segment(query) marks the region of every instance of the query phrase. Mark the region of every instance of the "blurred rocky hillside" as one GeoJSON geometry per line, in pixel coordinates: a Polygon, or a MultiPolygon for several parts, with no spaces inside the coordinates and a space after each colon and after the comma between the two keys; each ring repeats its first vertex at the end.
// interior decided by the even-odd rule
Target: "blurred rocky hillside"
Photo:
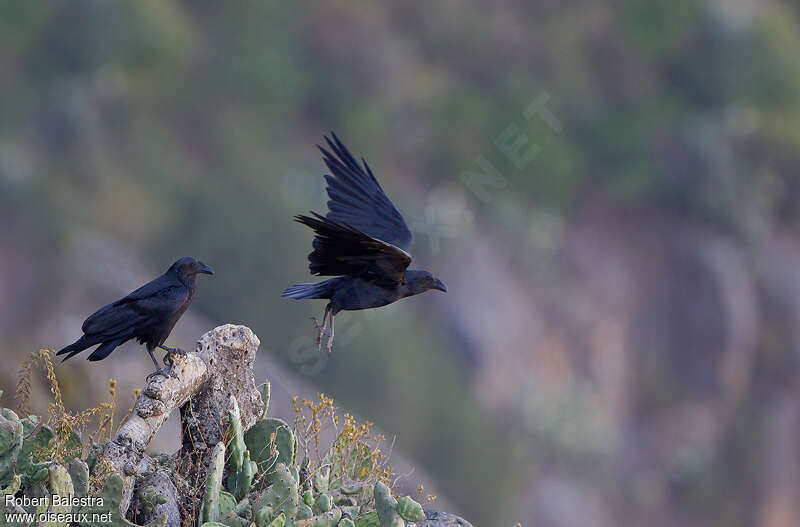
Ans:
{"type": "MultiPolygon", "coordinates": [[[[40,345],[57,348],[75,338],[85,315],[163,271],[178,255],[196,255],[217,269],[169,341],[188,348],[207,329],[224,322],[247,324],[261,337],[264,367],[285,372],[285,394],[324,392],[397,439],[396,447],[445,500],[476,525],[682,525],[800,525],[800,399],[798,391],[800,289],[799,194],[800,8],[781,1],[452,2],[375,4],[364,2],[235,3],[80,0],[0,5],[0,328],[0,388],[12,393],[19,362],[40,345]],[[443,278],[448,294],[428,294],[368,313],[344,313],[337,320],[337,348],[330,360],[310,352],[311,315],[321,315],[323,304],[287,302],[278,296],[283,286],[306,279],[310,233],[290,220],[293,214],[324,207],[321,160],[313,145],[333,129],[374,171],[415,232],[414,262],[443,278]]],[[[69,403],[81,407],[105,397],[108,377],[120,379],[120,398],[139,385],[150,361],[130,343],[99,364],[76,360],[61,365],[69,403]]]]}

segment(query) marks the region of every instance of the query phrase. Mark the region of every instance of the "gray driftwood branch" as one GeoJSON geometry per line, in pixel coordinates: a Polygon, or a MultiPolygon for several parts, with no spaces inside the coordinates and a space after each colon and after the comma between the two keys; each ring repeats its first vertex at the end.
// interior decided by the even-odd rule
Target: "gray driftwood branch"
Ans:
{"type": "Polygon", "coordinates": [[[215,445],[223,438],[227,425],[227,413],[232,395],[239,405],[243,427],[250,428],[262,411],[263,403],[255,383],[253,367],[259,340],[248,327],[227,324],[218,327],[204,335],[198,342],[194,352],[174,356],[174,368],[177,378],[154,377],[145,386],[135,402],[132,415],[119,429],[114,439],[105,444],[97,460],[97,466],[110,474],[117,473],[123,480],[123,494],[120,506],[121,514],[126,514],[136,493],[134,507],[138,506],[140,491],[153,487],[163,496],[169,496],[168,502],[154,507],[144,507],[137,519],[140,524],[146,523],[160,514],[166,514],[168,527],[180,526],[180,504],[185,503],[169,477],[159,472],[156,461],[145,453],[151,441],[174,409],[181,409],[181,449],[175,456],[175,465],[180,468],[184,477],[202,481],[205,477],[208,456],[215,445]]]}

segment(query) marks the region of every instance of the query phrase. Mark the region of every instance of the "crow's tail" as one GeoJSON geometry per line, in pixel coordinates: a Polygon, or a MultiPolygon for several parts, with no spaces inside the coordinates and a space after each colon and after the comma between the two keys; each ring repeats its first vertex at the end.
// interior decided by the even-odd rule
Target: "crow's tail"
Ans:
{"type": "Polygon", "coordinates": [[[317,283],[306,283],[296,284],[291,286],[282,292],[281,296],[294,299],[330,299],[333,291],[332,285],[333,281],[338,279],[334,278],[317,283]]]}
{"type": "Polygon", "coordinates": [[[88,360],[91,361],[96,361],[101,360],[108,356],[113,350],[125,341],[122,339],[118,339],[105,342],[99,346],[89,355],[88,360]]]}
{"type": "Polygon", "coordinates": [[[62,360],[64,361],[70,358],[76,354],[100,342],[96,337],[92,337],[84,335],[75,342],[63,348],[55,354],[58,355],[66,354],[68,355],[62,360]]]}

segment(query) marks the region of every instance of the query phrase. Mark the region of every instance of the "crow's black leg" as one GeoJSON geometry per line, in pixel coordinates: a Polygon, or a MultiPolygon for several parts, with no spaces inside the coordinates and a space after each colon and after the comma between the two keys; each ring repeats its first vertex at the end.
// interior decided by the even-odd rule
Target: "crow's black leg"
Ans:
{"type": "Polygon", "coordinates": [[[155,357],[153,351],[154,351],[149,345],[147,348],[147,352],[148,352],[157,370],[161,369],[155,357]]]}
{"type": "Polygon", "coordinates": [[[330,331],[329,338],[327,344],[327,352],[329,356],[332,354],[333,347],[334,333],[334,324],[335,318],[333,314],[331,314],[330,319],[330,331]]]}
{"type": "Polygon", "coordinates": [[[177,375],[171,372],[169,368],[161,368],[158,363],[153,353],[154,349],[149,346],[148,345],[147,350],[156,368],[156,371],[151,373],[146,376],[146,381],[149,382],[151,378],[157,375],[161,375],[167,378],[172,377],[177,377],[177,375]]]}

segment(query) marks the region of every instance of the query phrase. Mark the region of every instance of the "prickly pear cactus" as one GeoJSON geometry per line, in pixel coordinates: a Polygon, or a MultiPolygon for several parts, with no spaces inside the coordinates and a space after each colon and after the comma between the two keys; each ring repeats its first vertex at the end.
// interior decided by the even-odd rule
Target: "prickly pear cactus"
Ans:
{"type": "Polygon", "coordinates": [[[377,513],[378,512],[374,510],[357,517],[354,521],[356,527],[382,527],[377,513]]]}
{"type": "MultiPolygon", "coordinates": [[[[54,464],[49,467],[49,473],[47,485],[50,495],[56,495],[61,497],[65,497],[74,495],[73,485],[71,477],[66,468],[58,464],[54,464]]],[[[51,505],[48,511],[46,505],[41,512],[50,512],[56,515],[69,513],[72,508],[68,503],[67,505],[51,505]]],[[[51,522],[44,522],[45,527],[67,527],[67,521],[53,521],[51,522]]]]}
{"type": "Polygon", "coordinates": [[[23,427],[22,423],[18,417],[13,411],[6,409],[0,409],[0,488],[8,486],[14,479],[16,473],[15,466],[18,457],[23,445],[23,427]]]}
{"type": "MultiPolygon", "coordinates": [[[[312,464],[307,457],[297,463],[298,442],[289,424],[279,419],[266,417],[270,388],[268,382],[264,389],[265,409],[260,420],[245,432],[237,400],[233,399],[228,416],[230,425],[227,445],[222,441],[216,444],[210,457],[196,525],[204,527],[411,527],[425,520],[425,513],[421,505],[408,496],[395,500],[386,484],[375,480],[374,461],[362,444],[354,445],[341,435],[322,459],[312,464]]],[[[65,443],[58,444],[59,462],[49,459],[48,453],[54,448],[55,432],[33,415],[20,419],[12,410],[0,409],[0,494],[35,497],[51,494],[102,498],[78,510],[67,505],[32,507],[20,507],[16,502],[6,505],[0,499],[0,513],[21,512],[80,513],[83,527],[137,527],[120,513],[124,484],[119,475],[103,476],[95,472],[102,464],[96,460],[104,445],[94,445],[85,461],[78,457],[84,448],[78,435],[72,432],[65,443]],[[91,489],[95,486],[103,491],[93,496],[91,489]]],[[[150,519],[170,499],[158,488],[145,486],[136,490],[141,511],[150,519]]],[[[146,527],[165,527],[169,517],[164,513],[146,527]]],[[[54,516],[50,521],[39,524],[47,527],[70,527],[54,516]]],[[[154,459],[158,470],[174,470],[176,465],[154,459]]],[[[175,505],[176,514],[170,513],[170,525],[177,527],[181,511],[175,505]]]]}
{"type": "Polygon", "coordinates": [[[84,497],[88,495],[89,475],[89,469],[87,463],[80,459],[76,458],[70,461],[67,468],[71,478],[74,492],[76,497],[84,497]]]}
{"type": "Polygon", "coordinates": [[[232,395],[231,400],[231,409],[229,413],[230,428],[232,433],[229,446],[230,454],[228,463],[230,474],[226,481],[226,488],[239,500],[243,499],[250,489],[251,484],[258,471],[258,466],[255,461],[251,461],[250,452],[246,447],[239,408],[236,399],[232,395]]]}
{"type": "Polygon", "coordinates": [[[231,395],[230,400],[231,408],[228,413],[230,429],[232,433],[229,445],[230,454],[229,459],[229,467],[231,471],[236,472],[242,469],[244,461],[244,456],[246,449],[244,441],[244,433],[242,428],[240,411],[236,398],[231,395]]]}
{"type": "Polygon", "coordinates": [[[407,496],[397,499],[397,513],[404,519],[412,522],[416,522],[425,520],[425,515],[422,507],[418,502],[407,496]]]}
{"type": "Polygon", "coordinates": [[[264,472],[270,472],[277,464],[282,463],[287,466],[294,464],[297,446],[295,438],[288,424],[284,420],[273,418],[267,418],[256,422],[244,435],[245,444],[251,455],[251,459],[258,464],[258,470],[264,472]]]}
{"type": "Polygon", "coordinates": [[[159,505],[162,505],[167,502],[167,498],[158,492],[158,491],[153,485],[142,490],[139,495],[142,503],[143,510],[148,513],[159,505]]]}
{"type": "Polygon", "coordinates": [[[281,512],[275,519],[270,522],[263,520],[259,521],[258,518],[256,523],[257,527],[284,527],[286,524],[286,519],[285,515],[281,512]]]}
{"type": "Polygon", "coordinates": [[[340,509],[333,509],[329,511],[306,519],[297,520],[293,523],[294,527],[335,527],[338,523],[342,516],[342,513],[340,509]]]}
{"type": "MultiPolygon", "coordinates": [[[[136,527],[134,523],[129,522],[121,515],[119,510],[122,497],[123,483],[122,479],[117,475],[112,475],[106,480],[100,495],[101,500],[90,504],[80,510],[89,521],[79,523],[85,527],[136,527]],[[94,522],[90,520],[93,518],[103,518],[102,521],[94,522]]],[[[145,527],[164,527],[167,520],[166,514],[161,516],[145,527]]]]}
{"type": "Polygon", "coordinates": [[[267,506],[271,507],[273,511],[270,521],[276,518],[278,514],[283,513],[290,523],[294,521],[299,502],[298,486],[296,482],[285,464],[279,463],[270,475],[270,485],[267,489],[263,491],[258,501],[257,510],[267,506]]]}
{"type": "Polygon", "coordinates": [[[376,510],[380,523],[380,527],[404,527],[405,523],[397,511],[397,500],[395,500],[387,486],[381,482],[377,482],[373,489],[376,510]]]}
{"type": "Polygon", "coordinates": [[[313,512],[317,514],[327,512],[331,510],[332,504],[332,498],[328,494],[320,493],[317,497],[312,508],[313,512]]]}
{"type": "Polygon", "coordinates": [[[199,519],[200,523],[211,522],[215,522],[219,519],[220,501],[220,495],[225,456],[225,443],[219,442],[215,447],[212,454],[206,478],[205,487],[205,492],[199,515],[199,519]]]}

